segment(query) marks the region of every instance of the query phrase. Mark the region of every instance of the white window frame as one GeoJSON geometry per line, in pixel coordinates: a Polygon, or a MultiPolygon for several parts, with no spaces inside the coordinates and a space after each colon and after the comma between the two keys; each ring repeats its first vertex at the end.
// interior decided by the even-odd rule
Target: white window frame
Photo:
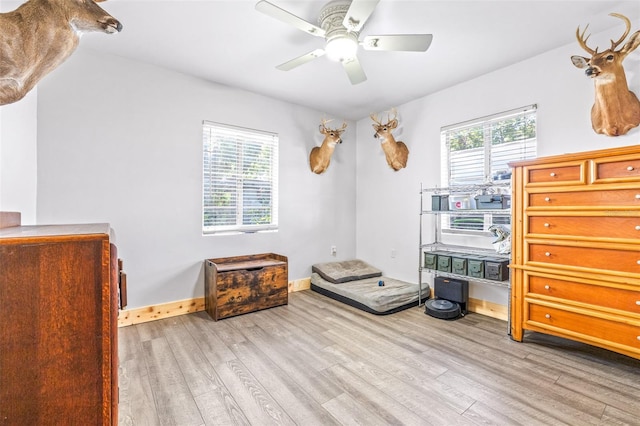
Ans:
{"type": "MultiPolygon", "coordinates": [[[[501,179],[506,175],[499,172],[511,173],[507,163],[514,161],[535,158],[537,149],[537,104],[527,106],[447,126],[441,127],[441,187],[459,188],[456,195],[463,194],[468,191],[473,198],[476,192],[472,190],[479,185],[488,187],[485,193],[493,193],[510,194],[510,179],[501,179]],[[518,135],[513,141],[500,144],[492,144],[493,137],[492,130],[502,122],[514,119],[531,117],[534,119],[534,137],[528,138],[518,135]],[[482,146],[454,151],[450,150],[450,143],[455,134],[476,129],[476,134],[482,134],[482,146]],[[453,172],[452,161],[457,161],[457,173],[453,172]]],[[[442,215],[442,232],[472,234],[485,233],[490,226],[495,223],[505,224],[504,216],[494,216],[490,214],[469,216],[470,219],[482,219],[482,229],[471,229],[457,228],[451,225],[453,220],[459,221],[466,216],[442,215]]]]}
{"type": "Polygon", "coordinates": [[[278,135],[274,133],[203,120],[202,230],[203,235],[238,233],[249,233],[278,230],[278,135]],[[226,205],[215,205],[214,199],[226,199],[226,205]],[[254,167],[246,168],[247,164],[258,165],[258,172],[254,167]],[[261,196],[261,191],[268,193],[267,197],[261,196]]]}

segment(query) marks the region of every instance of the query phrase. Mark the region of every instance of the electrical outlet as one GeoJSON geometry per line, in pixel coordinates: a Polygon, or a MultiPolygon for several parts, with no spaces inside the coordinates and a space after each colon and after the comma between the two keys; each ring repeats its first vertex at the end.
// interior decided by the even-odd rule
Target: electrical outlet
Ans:
{"type": "Polygon", "coordinates": [[[330,251],[331,249],[331,254],[332,256],[336,256],[337,252],[337,247],[334,245],[332,245],[330,251]]]}
{"type": "Polygon", "coordinates": [[[395,249],[391,249],[391,255],[390,253],[391,258],[395,258],[397,255],[397,250],[395,249]]]}

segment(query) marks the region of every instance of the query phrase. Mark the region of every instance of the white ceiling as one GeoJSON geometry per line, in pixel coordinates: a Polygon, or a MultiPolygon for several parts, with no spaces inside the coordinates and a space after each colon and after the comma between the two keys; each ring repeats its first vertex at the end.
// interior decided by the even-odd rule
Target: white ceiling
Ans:
{"type": "MultiPolygon", "coordinates": [[[[81,49],[93,49],[157,65],[226,85],[240,88],[316,109],[330,117],[356,120],[440,90],[561,46],[575,43],[575,54],[583,54],[575,39],[575,27],[589,24],[594,35],[590,43],[608,47],[609,40],[597,38],[595,34],[604,31],[607,38],[618,38],[624,29],[623,21],[606,15],[612,12],[624,13],[635,23],[640,17],[640,1],[564,1],[518,0],[488,1],[426,0],[420,1],[382,0],[361,32],[361,37],[371,34],[430,33],[435,36],[431,47],[425,53],[405,52],[359,51],[359,59],[369,79],[362,84],[351,85],[341,65],[322,57],[288,72],[277,70],[274,66],[325,45],[324,41],[254,10],[256,0],[203,0],[199,1],[111,0],[100,5],[123,23],[123,32],[114,35],[88,34],[81,41],[81,49]]],[[[325,1],[299,1],[269,0],[275,4],[314,24],[325,1]]],[[[540,78],[549,78],[541,69],[540,78]]]]}

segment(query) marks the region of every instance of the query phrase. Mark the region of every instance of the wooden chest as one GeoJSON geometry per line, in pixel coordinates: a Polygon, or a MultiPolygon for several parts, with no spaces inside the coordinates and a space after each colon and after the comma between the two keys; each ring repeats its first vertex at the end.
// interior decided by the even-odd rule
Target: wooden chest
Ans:
{"type": "Polygon", "coordinates": [[[640,359],[640,146],[626,147],[543,158],[513,164],[513,229],[511,319],[512,338],[522,341],[524,329],[556,335],[602,347],[640,359]]]}
{"type": "Polygon", "coordinates": [[[264,309],[287,304],[288,300],[288,262],[286,256],[270,253],[205,260],[205,304],[206,310],[212,318],[216,320],[264,309]]]}

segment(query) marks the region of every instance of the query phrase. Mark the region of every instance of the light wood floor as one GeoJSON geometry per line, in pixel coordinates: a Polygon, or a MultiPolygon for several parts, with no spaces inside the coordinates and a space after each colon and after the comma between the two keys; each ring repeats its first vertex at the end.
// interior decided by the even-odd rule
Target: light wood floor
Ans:
{"type": "Polygon", "coordinates": [[[586,345],[538,334],[527,335],[524,343],[513,342],[506,334],[507,323],[473,313],[452,322],[426,316],[420,307],[387,316],[370,315],[308,290],[290,294],[289,305],[214,322],[203,312],[121,328],[119,332],[120,373],[119,425],[341,425],[512,425],[616,425],[625,424],[640,425],[640,361],[586,345]]]}

